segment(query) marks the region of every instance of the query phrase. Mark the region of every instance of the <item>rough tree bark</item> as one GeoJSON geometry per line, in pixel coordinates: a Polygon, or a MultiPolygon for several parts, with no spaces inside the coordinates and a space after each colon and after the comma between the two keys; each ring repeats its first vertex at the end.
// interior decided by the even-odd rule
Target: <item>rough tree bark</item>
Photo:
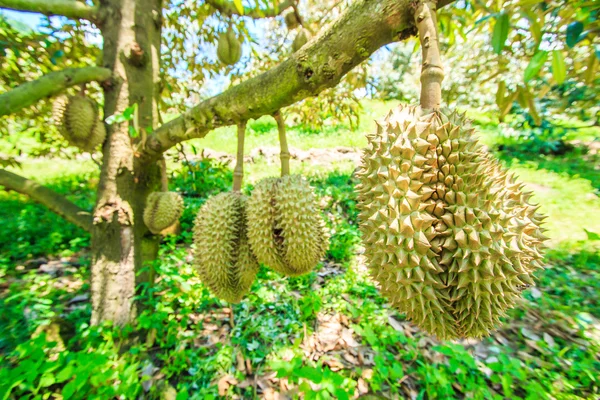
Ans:
{"type": "MultiPolygon", "coordinates": [[[[94,213],[94,229],[92,233],[92,324],[108,320],[120,325],[130,322],[135,314],[133,299],[135,294],[136,272],[143,265],[144,259],[156,258],[157,239],[148,233],[141,220],[146,196],[160,185],[159,168],[155,165],[142,166],[136,160],[136,147],[140,144],[129,136],[129,122],[109,126],[107,139],[103,147],[103,162],[94,213]]],[[[99,6],[105,22],[102,26],[104,42],[103,54],[104,66],[112,71],[113,79],[104,85],[105,106],[104,111],[106,116],[122,113],[134,103],[138,105],[137,120],[133,123],[141,131],[154,127],[157,119],[154,85],[158,66],[162,1],[158,0],[103,0],[99,6]]]]}

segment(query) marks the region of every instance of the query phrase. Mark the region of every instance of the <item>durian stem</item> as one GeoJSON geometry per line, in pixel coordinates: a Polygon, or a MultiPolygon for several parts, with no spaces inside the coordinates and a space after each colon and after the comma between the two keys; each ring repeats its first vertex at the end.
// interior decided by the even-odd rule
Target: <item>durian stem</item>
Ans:
{"type": "Polygon", "coordinates": [[[168,181],[167,168],[166,161],[163,157],[160,161],[161,184],[161,189],[164,193],[169,191],[168,185],[168,181]]]}
{"type": "Polygon", "coordinates": [[[423,109],[440,109],[442,95],[441,86],[444,76],[440,55],[436,16],[437,0],[425,0],[419,2],[415,11],[415,22],[418,30],[422,51],[422,69],[420,78],[421,82],[421,91],[420,104],[423,109]]]}
{"type": "Polygon", "coordinates": [[[242,184],[243,178],[243,169],[244,149],[244,145],[245,133],[247,121],[241,121],[237,126],[237,135],[238,145],[237,152],[236,165],[234,171],[233,187],[233,191],[237,192],[241,191],[242,184]]]}
{"type": "Polygon", "coordinates": [[[280,147],[281,176],[285,176],[289,175],[290,171],[290,154],[287,142],[285,122],[282,115],[278,110],[273,116],[277,123],[279,135],[280,147]]]}

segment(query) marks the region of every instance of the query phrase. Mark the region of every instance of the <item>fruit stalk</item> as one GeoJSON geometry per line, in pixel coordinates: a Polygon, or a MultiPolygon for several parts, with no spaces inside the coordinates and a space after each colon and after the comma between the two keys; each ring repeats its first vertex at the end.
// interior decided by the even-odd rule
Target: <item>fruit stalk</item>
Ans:
{"type": "Polygon", "coordinates": [[[279,136],[280,146],[281,176],[285,176],[289,175],[290,171],[289,161],[290,159],[290,154],[287,142],[286,133],[285,122],[279,110],[273,116],[277,123],[279,136]]]}
{"type": "Polygon", "coordinates": [[[241,121],[237,126],[237,144],[238,142],[236,165],[234,171],[233,187],[233,191],[237,192],[241,191],[243,176],[244,145],[245,133],[247,121],[241,121]]]}
{"type": "Polygon", "coordinates": [[[165,158],[163,157],[160,162],[161,183],[161,189],[164,193],[169,191],[168,184],[167,167],[165,158]]]}
{"type": "Polygon", "coordinates": [[[437,0],[427,0],[418,2],[414,15],[422,50],[422,69],[420,78],[421,84],[421,91],[420,104],[423,109],[439,109],[441,104],[441,84],[444,77],[444,73],[440,57],[436,12],[437,4],[437,0]]]}

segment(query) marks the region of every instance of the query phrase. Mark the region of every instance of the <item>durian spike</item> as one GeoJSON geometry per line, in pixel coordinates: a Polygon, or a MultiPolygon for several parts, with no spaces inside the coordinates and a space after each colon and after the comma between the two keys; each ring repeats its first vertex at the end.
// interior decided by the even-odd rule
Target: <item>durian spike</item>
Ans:
{"type": "Polygon", "coordinates": [[[238,142],[237,152],[236,165],[234,170],[233,189],[234,192],[240,192],[241,190],[243,178],[243,171],[244,149],[244,143],[246,127],[247,121],[241,121],[237,126],[237,144],[238,142]]]}
{"type": "Polygon", "coordinates": [[[441,105],[441,83],[444,77],[443,67],[441,62],[438,37],[436,12],[437,4],[437,0],[421,0],[418,4],[414,14],[415,18],[415,22],[418,30],[422,53],[422,69],[420,78],[421,84],[421,91],[420,104],[422,109],[431,109],[438,110],[441,105]]]}
{"type": "Polygon", "coordinates": [[[161,190],[164,192],[169,192],[168,183],[167,167],[165,158],[163,157],[159,162],[161,178],[161,190]]]}
{"type": "Polygon", "coordinates": [[[280,146],[281,176],[285,176],[289,175],[290,171],[289,161],[290,159],[290,154],[287,142],[286,132],[285,121],[279,110],[273,114],[273,116],[277,123],[279,136],[280,146]]]}

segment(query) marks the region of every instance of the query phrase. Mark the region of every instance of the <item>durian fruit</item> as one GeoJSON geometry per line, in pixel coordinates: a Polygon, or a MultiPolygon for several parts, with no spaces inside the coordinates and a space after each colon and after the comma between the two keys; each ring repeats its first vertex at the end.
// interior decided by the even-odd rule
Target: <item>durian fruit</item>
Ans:
{"type": "Polygon", "coordinates": [[[219,59],[222,63],[230,66],[236,64],[240,60],[242,53],[242,43],[238,39],[233,29],[229,28],[226,32],[220,34],[218,39],[217,54],[219,59]]]}
{"type": "Polygon", "coordinates": [[[183,200],[180,194],[173,192],[152,192],[147,198],[143,216],[144,223],[152,233],[157,234],[170,227],[178,221],[183,211],[183,200]]]}
{"type": "Polygon", "coordinates": [[[297,17],[295,11],[289,11],[289,12],[285,14],[284,18],[286,26],[288,30],[292,30],[298,27],[299,26],[299,22],[297,17]]]}
{"type": "Polygon", "coordinates": [[[312,36],[310,32],[306,28],[302,28],[297,34],[292,44],[292,48],[293,52],[297,52],[300,49],[306,44],[308,43],[312,36]]]}
{"type": "Polygon", "coordinates": [[[99,114],[97,105],[93,100],[81,95],[70,96],[58,98],[54,103],[53,118],[58,125],[59,131],[69,143],[85,151],[93,151],[96,147],[104,142],[106,135],[104,123],[99,118],[99,114]]]}
{"type": "Polygon", "coordinates": [[[247,199],[240,191],[243,177],[243,157],[244,137],[246,122],[238,124],[238,151],[237,162],[234,172],[234,179],[233,192],[223,193],[210,198],[200,209],[195,220],[194,231],[194,241],[195,247],[194,254],[195,266],[201,279],[215,296],[232,303],[237,303],[245,296],[250,289],[255,279],[259,269],[259,265],[249,246],[247,231],[246,207],[247,199]]]}
{"type": "MultiPolygon", "coordinates": [[[[365,254],[372,277],[379,284],[381,292],[393,305],[421,328],[443,339],[484,336],[493,330],[507,310],[513,307],[523,289],[533,284],[533,271],[541,267],[543,243],[546,238],[540,225],[544,218],[529,201],[531,193],[523,192],[523,186],[510,176],[476,139],[475,133],[464,116],[438,107],[441,96],[439,72],[423,68],[421,106],[400,106],[379,123],[376,134],[368,136],[369,146],[364,152],[358,175],[360,182],[357,187],[360,227],[365,248],[365,254]]],[[[435,30],[421,28],[420,23],[426,20],[421,12],[416,12],[420,37],[435,38],[435,30]]],[[[440,66],[425,54],[433,50],[433,40],[423,47],[425,66],[440,66]]]]}
{"type": "Polygon", "coordinates": [[[202,280],[214,295],[228,302],[237,303],[247,294],[255,279],[259,269],[259,265],[250,249],[246,228],[246,196],[236,192],[227,192],[212,197],[202,206],[195,220],[194,233],[195,250],[194,255],[196,268],[202,280]]]}
{"type": "Polygon", "coordinates": [[[259,261],[280,273],[291,276],[297,276],[310,272],[319,262],[323,257],[328,247],[328,240],[312,188],[305,179],[298,175],[290,175],[279,178],[267,178],[259,182],[254,189],[248,203],[248,232],[251,248],[259,261]]]}
{"type": "Polygon", "coordinates": [[[251,247],[258,261],[285,275],[296,276],[310,272],[324,256],[329,246],[329,242],[313,191],[307,181],[298,175],[287,175],[289,168],[289,152],[285,138],[285,124],[278,113],[275,117],[278,123],[280,134],[283,176],[279,178],[266,178],[257,183],[248,202],[247,210],[248,216],[248,234],[251,247]]]}

